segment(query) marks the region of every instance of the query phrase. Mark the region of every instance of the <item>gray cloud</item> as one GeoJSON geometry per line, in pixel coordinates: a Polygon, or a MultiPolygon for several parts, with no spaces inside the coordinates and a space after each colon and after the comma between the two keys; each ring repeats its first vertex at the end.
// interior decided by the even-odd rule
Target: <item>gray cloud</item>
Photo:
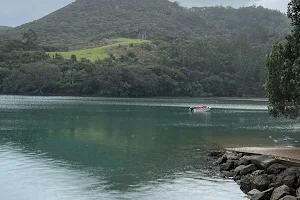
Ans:
{"type": "MultiPolygon", "coordinates": [[[[0,0],[0,25],[15,26],[35,20],[40,18],[66,5],[74,0],[25,0],[27,1],[19,0],[0,0]]],[[[187,7],[198,6],[205,6],[220,5],[238,7],[242,6],[246,6],[255,4],[274,9],[277,9],[283,12],[287,11],[286,10],[287,4],[290,0],[178,0],[180,4],[187,7]]]]}

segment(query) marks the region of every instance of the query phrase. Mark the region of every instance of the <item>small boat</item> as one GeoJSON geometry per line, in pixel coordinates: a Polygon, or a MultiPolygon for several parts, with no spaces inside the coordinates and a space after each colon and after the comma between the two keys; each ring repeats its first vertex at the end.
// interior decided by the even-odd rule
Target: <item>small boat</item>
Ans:
{"type": "Polygon", "coordinates": [[[201,106],[199,107],[190,107],[190,111],[193,113],[205,112],[209,112],[211,109],[211,107],[205,106],[201,106]]]}

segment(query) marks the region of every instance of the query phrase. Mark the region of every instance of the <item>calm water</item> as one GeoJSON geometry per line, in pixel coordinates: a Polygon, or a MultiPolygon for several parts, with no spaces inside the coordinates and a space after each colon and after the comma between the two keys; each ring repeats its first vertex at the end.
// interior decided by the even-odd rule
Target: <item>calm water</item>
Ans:
{"type": "Polygon", "coordinates": [[[237,101],[189,99],[116,99],[93,98],[0,96],[0,199],[12,200],[55,200],[59,199],[82,200],[96,199],[107,200],[153,200],[162,199],[183,200],[246,199],[234,182],[217,178],[218,174],[211,167],[205,156],[208,151],[217,147],[250,146],[299,146],[300,137],[299,130],[300,124],[297,120],[275,119],[268,116],[266,102],[254,101],[237,101]],[[209,113],[193,115],[188,112],[188,106],[205,104],[215,108],[209,113]]]}

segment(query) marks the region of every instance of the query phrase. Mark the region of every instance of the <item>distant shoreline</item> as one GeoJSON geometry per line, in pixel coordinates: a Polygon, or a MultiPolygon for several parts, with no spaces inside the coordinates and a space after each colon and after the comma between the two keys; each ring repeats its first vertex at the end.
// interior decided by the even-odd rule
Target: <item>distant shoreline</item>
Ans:
{"type": "Polygon", "coordinates": [[[198,99],[217,100],[221,100],[240,101],[251,101],[264,102],[268,102],[268,98],[260,97],[191,97],[187,96],[169,97],[164,96],[148,97],[133,97],[123,96],[125,97],[119,96],[120,97],[112,96],[107,96],[87,95],[77,95],[57,94],[50,94],[47,93],[43,94],[0,94],[0,96],[10,96],[39,97],[84,97],[103,98],[114,98],[119,99],[117,98],[128,99],[198,99]]]}

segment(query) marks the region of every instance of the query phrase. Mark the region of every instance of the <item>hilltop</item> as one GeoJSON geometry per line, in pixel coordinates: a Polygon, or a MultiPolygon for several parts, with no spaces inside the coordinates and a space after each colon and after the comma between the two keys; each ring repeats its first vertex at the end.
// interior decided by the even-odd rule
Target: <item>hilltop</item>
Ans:
{"type": "Polygon", "coordinates": [[[254,6],[236,9],[231,7],[208,7],[188,9],[167,0],[78,0],[73,3],[40,19],[27,24],[0,32],[0,93],[13,94],[53,94],[76,95],[144,97],[155,96],[202,96],[227,97],[231,96],[264,97],[264,86],[266,79],[266,56],[274,42],[282,40],[291,31],[291,26],[286,16],[281,12],[254,6]]]}
{"type": "Polygon", "coordinates": [[[12,29],[12,27],[4,26],[0,26],[0,32],[10,30],[8,29],[12,29]]]}
{"type": "Polygon", "coordinates": [[[237,9],[230,7],[216,7],[194,8],[189,9],[182,7],[176,3],[164,0],[78,0],[73,3],[46,16],[40,19],[12,29],[1,34],[3,38],[20,38],[22,34],[29,29],[33,29],[39,35],[39,43],[43,45],[65,45],[70,46],[88,42],[97,41],[107,38],[119,38],[117,37],[140,39],[149,39],[162,38],[167,39],[180,37],[188,39],[195,38],[205,38],[209,39],[224,38],[232,39],[233,38],[241,37],[253,43],[261,44],[270,46],[273,42],[284,36],[290,29],[290,25],[286,16],[278,11],[253,6],[237,9]]]}

